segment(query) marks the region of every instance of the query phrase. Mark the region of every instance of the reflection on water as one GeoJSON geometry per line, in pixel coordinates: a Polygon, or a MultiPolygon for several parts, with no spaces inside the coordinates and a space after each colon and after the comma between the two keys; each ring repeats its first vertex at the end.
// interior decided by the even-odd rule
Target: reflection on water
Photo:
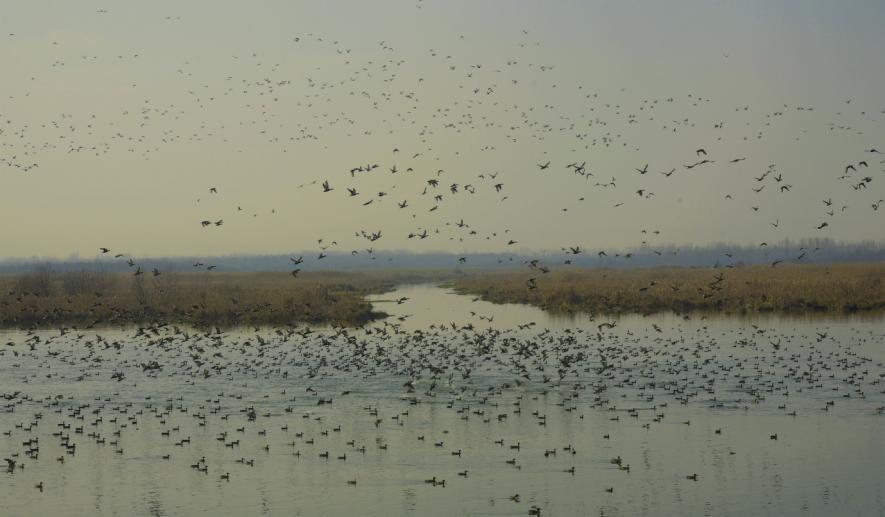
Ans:
{"type": "Polygon", "coordinates": [[[363,329],[247,329],[222,333],[162,326],[141,330],[6,332],[0,365],[0,456],[16,462],[11,472],[0,472],[0,515],[451,515],[526,514],[535,506],[545,515],[876,515],[885,513],[882,487],[885,482],[885,421],[883,320],[682,317],[676,315],[554,318],[533,307],[491,304],[430,286],[406,286],[377,298],[376,306],[392,317],[363,329]]]}
{"type": "Polygon", "coordinates": [[[396,292],[370,296],[369,299],[378,302],[375,307],[392,316],[389,320],[409,330],[422,329],[434,324],[471,324],[482,330],[490,328],[502,330],[512,329],[528,322],[535,322],[538,327],[554,330],[575,329],[596,330],[599,323],[617,320],[622,327],[650,327],[653,323],[670,326],[693,320],[703,323],[689,326],[696,327],[722,324],[722,328],[735,328],[735,326],[764,325],[786,330],[793,325],[830,326],[850,326],[856,323],[874,328],[885,320],[885,315],[860,313],[845,316],[813,312],[782,315],[771,313],[741,315],[717,316],[702,313],[686,316],[673,313],[662,313],[646,316],[635,314],[593,316],[581,313],[550,313],[533,306],[520,304],[496,304],[484,301],[475,296],[460,294],[453,290],[428,284],[400,285],[396,292]],[[396,301],[405,297],[406,301],[399,305],[396,301]],[[404,320],[397,319],[404,316],[404,320]]]}

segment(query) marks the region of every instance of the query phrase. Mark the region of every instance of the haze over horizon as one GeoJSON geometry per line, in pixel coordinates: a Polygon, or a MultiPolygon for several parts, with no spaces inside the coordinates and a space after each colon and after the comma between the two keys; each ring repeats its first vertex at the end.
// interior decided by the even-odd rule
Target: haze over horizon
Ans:
{"type": "Polygon", "coordinates": [[[417,0],[378,5],[364,2],[267,2],[256,5],[199,1],[121,5],[92,2],[32,2],[9,5],[0,23],[0,64],[5,72],[0,117],[0,257],[97,257],[100,247],[138,257],[268,254],[325,247],[340,252],[368,249],[458,253],[525,252],[575,246],[591,251],[672,244],[755,243],[807,238],[881,242],[885,125],[881,85],[885,84],[885,36],[879,28],[885,4],[871,1],[838,5],[819,1],[647,4],[515,1],[505,4],[417,0]]]}

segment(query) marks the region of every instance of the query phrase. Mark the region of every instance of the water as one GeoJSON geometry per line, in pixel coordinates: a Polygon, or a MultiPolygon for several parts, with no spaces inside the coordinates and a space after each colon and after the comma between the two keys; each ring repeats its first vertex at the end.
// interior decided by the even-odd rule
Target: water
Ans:
{"type": "Polygon", "coordinates": [[[881,415],[885,353],[882,318],[733,318],[671,315],[555,318],[533,307],[489,304],[434,286],[405,286],[376,298],[376,307],[392,317],[363,329],[243,329],[218,333],[168,327],[135,330],[7,332],[1,335],[0,395],[0,455],[25,466],[0,475],[0,515],[526,515],[535,506],[545,515],[884,515],[885,415],[881,415]]]}

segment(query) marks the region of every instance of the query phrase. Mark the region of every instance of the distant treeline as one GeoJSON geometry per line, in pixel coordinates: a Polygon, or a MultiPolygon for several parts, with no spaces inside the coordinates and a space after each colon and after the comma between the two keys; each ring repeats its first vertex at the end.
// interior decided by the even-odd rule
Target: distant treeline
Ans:
{"type": "Polygon", "coordinates": [[[576,250],[546,251],[535,253],[470,253],[464,254],[437,252],[419,253],[404,251],[378,251],[371,253],[360,249],[356,255],[349,250],[327,250],[323,259],[318,259],[319,251],[299,251],[284,255],[235,255],[211,257],[140,258],[127,255],[115,259],[105,255],[90,259],[71,258],[66,260],[33,258],[0,260],[0,275],[33,271],[37,265],[49,265],[55,271],[79,271],[124,272],[132,269],[126,262],[131,257],[144,271],[153,268],[170,272],[200,271],[211,265],[216,272],[243,272],[286,271],[296,267],[306,271],[315,271],[430,268],[434,269],[524,267],[527,261],[536,260],[547,266],[563,265],[567,260],[574,266],[615,268],[686,267],[714,267],[758,265],[781,261],[785,264],[817,264],[885,261],[885,242],[840,243],[829,239],[806,239],[797,241],[744,245],[722,243],[708,246],[678,245],[648,246],[624,250],[582,247],[576,250]],[[294,267],[289,258],[304,256],[304,262],[294,267]]]}

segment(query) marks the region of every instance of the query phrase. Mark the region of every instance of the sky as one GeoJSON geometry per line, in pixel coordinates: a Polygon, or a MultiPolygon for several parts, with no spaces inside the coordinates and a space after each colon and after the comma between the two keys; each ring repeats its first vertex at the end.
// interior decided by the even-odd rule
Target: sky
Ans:
{"type": "Polygon", "coordinates": [[[841,241],[883,240],[885,187],[885,148],[885,32],[885,4],[879,1],[610,2],[470,1],[412,0],[408,1],[7,2],[0,17],[0,257],[96,257],[101,246],[129,256],[187,256],[284,252],[315,249],[479,252],[556,250],[573,245],[592,251],[643,245],[777,242],[785,238],[826,237],[841,241]]]}

